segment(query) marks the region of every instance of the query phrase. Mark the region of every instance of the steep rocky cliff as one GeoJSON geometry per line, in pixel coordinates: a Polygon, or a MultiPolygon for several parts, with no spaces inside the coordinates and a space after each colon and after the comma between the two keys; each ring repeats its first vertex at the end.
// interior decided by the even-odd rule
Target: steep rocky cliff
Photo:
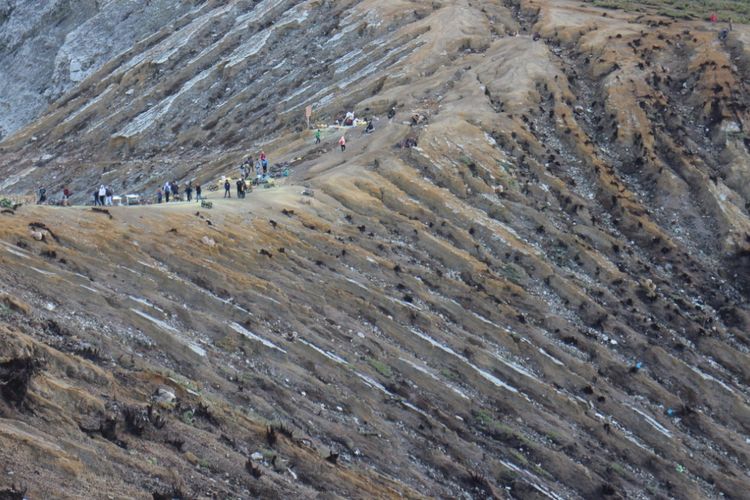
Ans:
{"type": "MultiPolygon", "coordinates": [[[[214,182],[262,147],[288,176],[242,200],[213,198],[211,210],[187,203],[107,209],[23,206],[0,213],[0,382],[1,487],[39,497],[372,497],[657,498],[743,497],[750,459],[750,259],[748,93],[750,28],[736,25],[724,40],[717,25],[602,9],[563,0],[482,1],[265,0],[258,2],[152,2],[128,16],[126,2],[98,3],[66,16],[56,3],[55,43],[41,41],[45,15],[13,21],[29,40],[5,58],[42,42],[58,62],[32,68],[51,77],[45,111],[12,112],[4,127],[15,132],[0,143],[0,193],[24,194],[43,184],[53,193],[71,185],[80,205],[100,183],[149,196],[167,180],[214,182]],[[330,124],[348,110],[373,119],[375,133],[324,127],[321,145],[305,127],[304,108],[314,109],[313,123],[330,124]],[[345,153],[335,144],[342,132],[349,138],[345,153]]],[[[39,78],[19,68],[18,84],[39,78]]],[[[25,94],[11,90],[7,98],[17,106],[25,94]]]]}

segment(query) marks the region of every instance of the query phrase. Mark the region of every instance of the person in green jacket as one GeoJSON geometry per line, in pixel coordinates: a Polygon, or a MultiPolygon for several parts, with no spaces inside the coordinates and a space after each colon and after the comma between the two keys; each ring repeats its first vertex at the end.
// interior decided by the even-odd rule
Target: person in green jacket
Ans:
{"type": "Polygon", "coordinates": [[[319,144],[321,141],[321,134],[320,129],[317,129],[315,133],[315,144],[319,144]]]}

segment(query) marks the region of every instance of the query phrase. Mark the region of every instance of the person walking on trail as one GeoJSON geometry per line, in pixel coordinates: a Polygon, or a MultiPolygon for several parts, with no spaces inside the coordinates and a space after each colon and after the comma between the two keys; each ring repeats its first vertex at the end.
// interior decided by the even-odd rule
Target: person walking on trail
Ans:
{"type": "Polygon", "coordinates": [[[169,204],[171,193],[171,186],[169,182],[167,181],[164,186],[164,192],[165,202],[169,204]]]}
{"type": "Polygon", "coordinates": [[[97,189],[95,189],[93,193],[94,203],[95,207],[99,205],[99,198],[98,194],[99,190],[97,189]]]}
{"type": "Polygon", "coordinates": [[[236,183],[237,194],[237,198],[242,200],[245,196],[244,195],[244,180],[240,179],[238,179],[236,183]]]}
{"type": "Polygon", "coordinates": [[[193,190],[192,183],[193,182],[189,181],[186,186],[186,190],[185,190],[188,202],[192,201],[192,194],[193,190]]]}
{"type": "Polygon", "coordinates": [[[266,175],[268,170],[268,162],[267,157],[264,151],[262,150],[261,149],[260,155],[260,159],[262,167],[263,173],[263,175],[266,175]]]}
{"type": "Polygon", "coordinates": [[[162,203],[163,197],[163,192],[161,188],[160,187],[157,191],[157,203],[160,204],[162,203]]]}
{"type": "Polygon", "coordinates": [[[201,185],[198,183],[196,183],[195,187],[196,199],[197,201],[201,201],[202,200],[201,191],[201,185]]]}
{"type": "Polygon", "coordinates": [[[106,188],[104,185],[100,185],[99,192],[98,190],[99,205],[103,206],[105,205],[106,193],[106,188]]]}
{"type": "Polygon", "coordinates": [[[106,195],[105,196],[105,202],[106,206],[112,206],[113,204],[113,191],[110,186],[106,186],[105,191],[106,195]]]}
{"type": "Polygon", "coordinates": [[[38,200],[37,204],[42,204],[46,202],[46,188],[40,186],[38,190],[38,200]]]}
{"type": "Polygon", "coordinates": [[[344,135],[342,135],[338,142],[341,148],[341,151],[344,152],[346,148],[346,140],[344,135]]]}
{"type": "Polygon", "coordinates": [[[178,183],[175,181],[170,184],[171,186],[173,201],[180,201],[179,194],[179,187],[178,183]]]}
{"type": "Polygon", "coordinates": [[[224,190],[225,190],[224,194],[224,198],[231,198],[231,185],[229,179],[226,179],[224,183],[224,190]]]}
{"type": "Polygon", "coordinates": [[[317,129],[315,133],[315,144],[320,144],[321,142],[321,133],[320,129],[317,129]]]}

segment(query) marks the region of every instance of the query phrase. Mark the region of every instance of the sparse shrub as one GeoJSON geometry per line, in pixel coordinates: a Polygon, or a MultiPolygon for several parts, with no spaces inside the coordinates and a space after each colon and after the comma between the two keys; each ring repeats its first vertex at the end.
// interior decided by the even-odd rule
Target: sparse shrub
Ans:
{"type": "Polygon", "coordinates": [[[375,359],[371,358],[368,361],[371,366],[380,374],[385,377],[390,377],[394,374],[389,366],[375,359]]]}

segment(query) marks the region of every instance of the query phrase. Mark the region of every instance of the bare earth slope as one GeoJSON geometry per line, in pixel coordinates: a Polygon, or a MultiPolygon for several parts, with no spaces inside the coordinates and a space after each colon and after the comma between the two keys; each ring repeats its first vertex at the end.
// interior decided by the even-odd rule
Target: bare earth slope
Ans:
{"type": "Polygon", "coordinates": [[[750,249],[748,125],[749,29],[740,25],[722,42],[714,26],[629,14],[563,1],[410,2],[265,0],[261,2],[204,2],[182,22],[108,62],[51,107],[44,116],[0,144],[1,192],[25,193],[44,181],[51,191],[69,183],[83,203],[91,187],[105,181],[120,190],[152,192],[167,179],[213,181],[261,146],[292,172],[273,189],[257,189],[245,200],[215,200],[211,210],[191,204],[112,208],[105,214],[86,208],[24,207],[0,213],[0,464],[0,488],[27,489],[32,497],[261,497],[682,498],[745,498],[750,480],[750,249]],[[321,122],[351,108],[376,120],[372,136],[349,131],[347,151],[338,152],[332,128],[317,147],[299,117],[309,103],[321,122]]]}

